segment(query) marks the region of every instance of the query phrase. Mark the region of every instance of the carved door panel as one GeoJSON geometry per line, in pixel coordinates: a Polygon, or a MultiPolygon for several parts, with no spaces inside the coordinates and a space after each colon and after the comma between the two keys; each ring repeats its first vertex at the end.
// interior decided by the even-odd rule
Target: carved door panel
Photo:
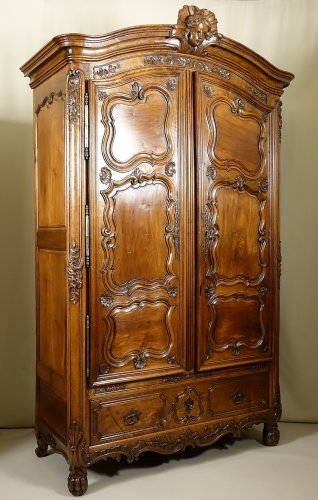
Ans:
{"type": "Polygon", "coordinates": [[[187,84],[178,71],[171,72],[145,69],[137,75],[132,72],[120,78],[91,81],[90,86],[90,122],[92,142],[90,166],[91,256],[91,383],[104,383],[108,381],[135,379],[182,371],[185,367],[185,343],[186,329],[185,310],[186,284],[181,271],[184,265],[183,245],[184,231],[184,218],[180,212],[185,198],[182,159],[178,138],[182,133],[181,100],[185,98],[187,84]]]}
{"type": "Polygon", "coordinates": [[[198,212],[197,257],[197,332],[198,336],[197,367],[202,370],[221,364],[231,364],[270,355],[271,348],[269,335],[270,323],[269,307],[271,298],[270,289],[270,247],[269,170],[268,111],[265,105],[258,105],[243,92],[238,92],[226,85],[218,84],[207,76],[198,74],[196,80],[196,104],[198,212]]]}

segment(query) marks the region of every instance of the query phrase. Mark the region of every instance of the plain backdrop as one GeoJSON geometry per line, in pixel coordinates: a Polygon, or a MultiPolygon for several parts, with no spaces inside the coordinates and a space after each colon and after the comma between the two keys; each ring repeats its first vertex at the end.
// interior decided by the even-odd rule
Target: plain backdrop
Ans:
{"type": "MultiPolygon", "coordinates": [[[[34,421],[35,339],[33,185],[32,116],[32,93],[18,68],[55,35],[70,32],[100,34],[138,24],[176,24],[178,9],[183,6],[183,0],[2,0],[0,15],[1,50],[0,55],[1,80],[0,111],[0,163],[1,171],[0,194],[0,407],[0,427],[32,426],[34,421]]],[[[283,419],[291,421],[318,422],[318,365],[317,361],[318,343],[318,224],[317,217],[318,181],[318,0],[201,0],[197,5],[211,10],[217,15],[219,32],[248,46],[280,68],[295,73],[295,79],[283,95],[283,115],[281,177],[282,238],[283,270],[281,289],[281,382],[283,406],[283,419]]]]}

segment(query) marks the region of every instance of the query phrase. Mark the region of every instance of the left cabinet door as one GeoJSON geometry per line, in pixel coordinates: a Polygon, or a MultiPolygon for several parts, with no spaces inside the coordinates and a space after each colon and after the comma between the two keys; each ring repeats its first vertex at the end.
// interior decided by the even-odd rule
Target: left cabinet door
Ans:
{"type": "Polygon", "coordinates": [[[111,79],[91,81],[89,89],[90,111],[90,158],[89,171],[90,241],[91,263],[90,276],[91,352],[91,385],[101,384],[116,380],[133,380],[180,372],[185,369],[186,323],[185,316],[186,284],[182,274],[184,263],[184,223],[180,211],[185,195],[182,164],[182,152],[178,144],[182,126],[181,103],[188,89],[182,74],[145,69],[137,74],[132,72],[111,79]]]}

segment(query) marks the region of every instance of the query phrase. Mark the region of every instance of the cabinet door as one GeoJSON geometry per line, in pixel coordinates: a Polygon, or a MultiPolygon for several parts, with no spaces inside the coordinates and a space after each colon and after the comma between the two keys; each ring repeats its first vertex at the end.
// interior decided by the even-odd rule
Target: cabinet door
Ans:
{"type": "Polygon", "coordinates": [[[91,383],[105,383],[109,381],[135,379],[180,372],[185,368],[186,332],[186,284],[182,272],[185,263],[184,248],[185,218],[180,210],[186,198],[182,152],[177,142],[186,125],[179,108],[188,91],[186,79],[177,72],[146,70],[106,79],[90,82],[90,121],[91,149],[90,172],[91,252],[90,287],[91,333],[91,383]]]}
{"type": "Polygon", "coordinates": [[[205,369],[221,365],[232,364],[271,356],[271,332],[270,301],[275,301],[275,292],[271,283],[271,246],[270,193],[275,187],[270,175],[269,112],[265,105],[258,104],[243,91],[239,92],[226,84],[222,85],[203,75],[198,74],[196,80],[196,119],[198,208],[197,255],[197,270],[198,274],[197,289],[197,334],[198,339],[197,362],[198,369],[205,369]]]}

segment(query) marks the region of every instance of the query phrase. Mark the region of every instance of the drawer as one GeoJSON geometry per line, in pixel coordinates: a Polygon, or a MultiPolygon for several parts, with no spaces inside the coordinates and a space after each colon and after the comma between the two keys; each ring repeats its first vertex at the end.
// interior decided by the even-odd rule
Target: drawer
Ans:
{"type": "Polygon", "coordinates": [[[164,428],[166,421],[166,397],[161,393],[153,393],[112,401],[91,401],[91,439],[92,445],[100,444],[101,442],[110,441],[123,437],[131,437],[135,435],[158,431],[164,428]]]}
{"type": "Polygon", "coordinates": [[[214,382],[209,389],[209,400],[208,398],[209,413],[212,417],[231,413],[243,413],[258,410],[266,410],[269,406],[269,379],[267,373],[254,373],[256,374],[236,377],[228,379],[214,382]]]}

